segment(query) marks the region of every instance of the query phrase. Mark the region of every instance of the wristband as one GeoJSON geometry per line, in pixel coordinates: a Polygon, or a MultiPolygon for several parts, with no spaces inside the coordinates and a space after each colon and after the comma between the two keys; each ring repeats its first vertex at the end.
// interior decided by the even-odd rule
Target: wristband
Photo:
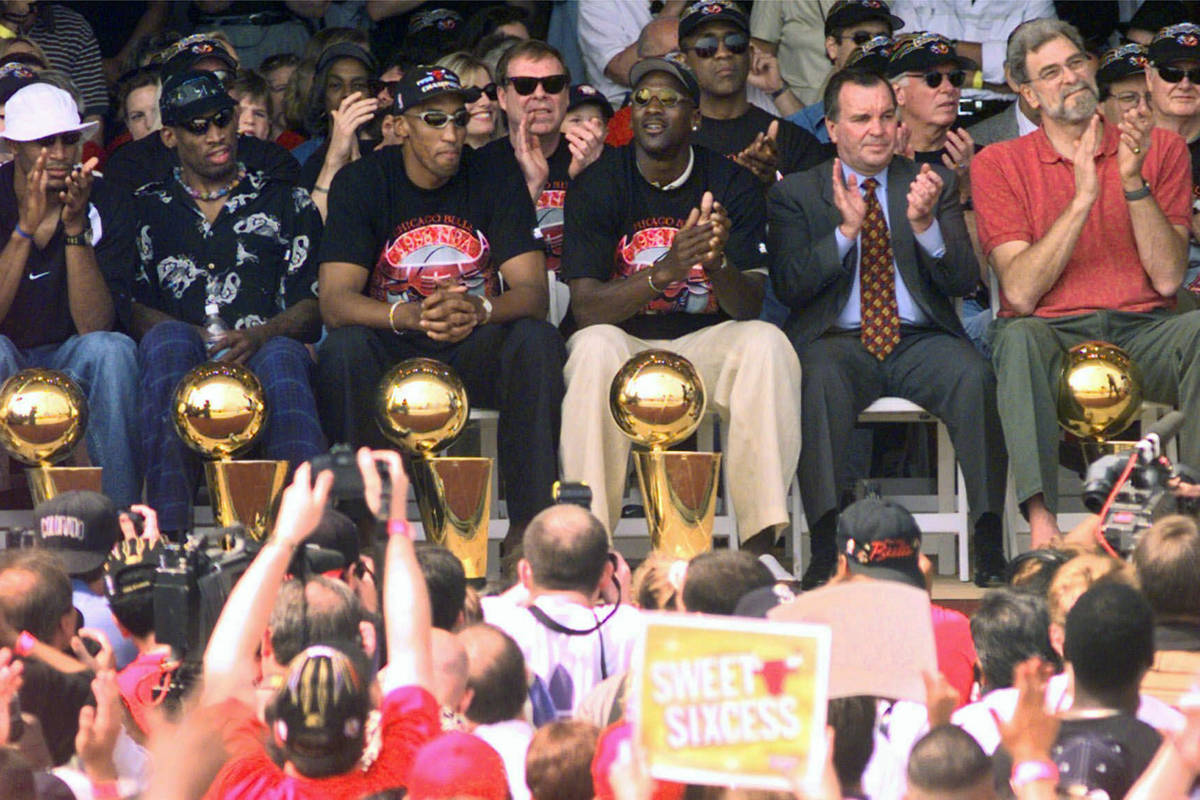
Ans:
{"type": "Polygon", "coordinates": [[[412,528],[408,521],[403,519],[389,519],[387,525],[387,532],[388,536],[401,535],[411,541],[414,539],[412,528]]]}
{"type": "Polygon", "coordinates": [[[394,318],[395,309],[403,302],[398,300],[392,304],[389,310],[389,323],[392,330],[395,334],[400,334],[401,332],[396,326],[394,318]]]}
{"type": "Polygon", "coordinates": [[[314,184],[313,193],[329,193],[329,189],[330,188],[314,184]]]}
{"type": "Polygon", "coordinates": [[[1028,784],[1045,780],[1051,780],[1057,784],[1059,773],[1057,766],[1050,760],[1033,760],[1014,763],[1011,775],[1010,783],[1014,791],[1028,784]]]}
{"type": "Polygon", "coordinates": [[[27,240],[32,240],[33,236],[25,231],[20,227],[19,223],[14,226],[13,233],[27,240]]]}
{"type": "Polygon", "coordinates": [[[982,89],[984,85],[982,70],[975,70],[972,81],[971,88],[976,89],[982,89]]]}
{"type": "Polygon", "coordinates": [[[25,657],[31,652],[38,641],[32,634],[27,631],[22,631],[19,635],[12,649],[14,654],[19,657],[25,657]]]}
{"type": "Polygon", "coordinates": [[[780,89],[770,93],[770,97],[774,100],[780,97],[789,90],[789,86],[785,85],[780,89]]]}
{"type": "Polygon", "coordinates": [[[1147,197],[1151,194],[1151,190],[1148,184],[1143,179],[1143,184],[1141,188],[1133,191],[1125,191],[1124,194],[1125,199],[1129,202],[1137,201],[1147,197]]]}
{"type": "Polygon", "coordinates": [[[93,800],[118,800],[121,796],[117,780],[110,780],[108,781],[90,781],[93,800]]]}
{"type": "Polygon", "coordinates": [[[653,283],[652,268],[646,270],[647,274],[647,279],[650,286],[656,295],[661,294],[666,290],[664,289],[660,289],[653,283]]]}

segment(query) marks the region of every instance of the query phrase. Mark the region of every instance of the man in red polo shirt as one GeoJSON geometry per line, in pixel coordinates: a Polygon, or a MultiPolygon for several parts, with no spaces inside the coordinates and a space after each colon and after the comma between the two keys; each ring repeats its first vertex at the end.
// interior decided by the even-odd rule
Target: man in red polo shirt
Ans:
{"type": "MultiPolygon", "coordinates": [[[[1183,140],[1130,110],[1116,126],[1098,117],[1094,65],[1085,52],[1077,29],[1064,22],[1046,18],[1023,25],[1010,40],[1007,61],[1026,101],[1041,112],[1041,128],[1024,137],[984,148],[972,165],[979,236],[1001,288],[1000,312],[993,331],[993,359],[998,381],[998,403],[1017,494],[1030,523],[1034,548],[1058,536],[1056,389],[1066,349],[1084,341],[1101,338],[1125,349],[1142,370],[1144,397],[1193,409],[1200,400],[1200,312],[1175,315],[1175,296],[1186,270],[1191,187],[1188,152],[1183,140]]],[[[1200,465],[1200,421],[1192,414],[1181,435],[1182,462],[1200,465]]]]}

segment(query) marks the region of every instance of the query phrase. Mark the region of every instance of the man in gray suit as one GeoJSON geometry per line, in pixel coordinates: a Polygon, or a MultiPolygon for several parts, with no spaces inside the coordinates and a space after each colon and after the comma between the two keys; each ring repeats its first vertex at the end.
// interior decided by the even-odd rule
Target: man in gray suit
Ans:
{"type": "Polygon", "coordinates": [[[807,588],[825,581],[836,560],[834,541],[839,490],[847,475],[846,445],[859,412],[881,396],[904,396],[945,421],[963,469],[975,532],[977,583],[995,582],[1005,569],[1000,523],[1005,491],[1006,457],[996,405],[996,381],[990,366],[969,343],[949,298],[973,292],[979,271],[962,217],[955,176],[941,177],[930,168],[894,154],[898,123],[893,88],[880,75],[852,68],[834,74],[825,90],[826,124],[838,154],[834,160],[779,181],[768,193],[770,271],[775,293],[790,311],[784,328],[800,356],[804,377],[802,384],[800,486],[812,533],[813,559],[803,579],[807,588]]]}

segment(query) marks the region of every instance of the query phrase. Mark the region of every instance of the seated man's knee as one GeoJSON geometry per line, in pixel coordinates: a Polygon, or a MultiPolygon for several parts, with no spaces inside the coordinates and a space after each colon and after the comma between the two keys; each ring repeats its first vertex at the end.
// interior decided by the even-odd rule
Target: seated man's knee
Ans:
{"type": "Polygon", "coordinates": [[[567,343],[567,347],[572,360],[579,359],[623,360],[629,357],[632,352],[628,336],[619,326],[600,324],[583,328],[571,336],[567,343]]]}
{"type": "Polygon", "coordinates": [[[166,346],[173,348],[182,347],[198,348],[203,349],[203,341],[198,330],[187,323],[176,320],[171,320],[156,324],[142,337],[138,347],[139,355],[144,358],[148,353],[166,346]]]}
{"type": "Polygon", "coordinates": [[[992,344],[993,353],[1017,346],[1023,346],[1056,343],[1057,339],[1053,330],[1047,322],[1037,317],[1027,316],[1007,319],[998,326],[992,344]]]}
{"type": "Polygon", "coordinates": [[[506,347],[512,350],[521,358],[549,359],[561,366],[566,357],[565,343],[557,328],[542,320],[523,318],[512,323],[507,334],[506,347]]]}

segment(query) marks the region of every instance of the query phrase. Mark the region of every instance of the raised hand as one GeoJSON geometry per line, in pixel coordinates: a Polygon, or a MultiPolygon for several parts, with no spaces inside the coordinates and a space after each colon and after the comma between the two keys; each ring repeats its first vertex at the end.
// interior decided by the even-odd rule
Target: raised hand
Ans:
{"type": "Polygon", "coordinates": [[[97,706],[85,706],[79,711],[78,730],[75,740],[75,749],[89,779],[95,782],[116,780],[118,776],[113,761],[113,754],[121,728],[121,701],[115,672],[110,669],[97,674],[91,685],[97,706]]]}
{"type": "Polygon", "coordinates": [[[364,97],[361,92],[353,92],[342,100],[338,108],[330,112],[331,121],[329,139],[326,161],[340,167],[356,159],[359,155],[358,137],[357,133],[360,127],[370,121],[378,107],[378,100],[374,97],[364,97]]]}
{"type": "Polygon", "coordinates": [[[407,510],[407,497],[409,482],[399,454],[391,450],[373,450],[363,447],[356,452],[356,461],[363,479],[365,501],[373,514],[379,515],[382,493],[382,479],[376,465],[377,461],[386,463],[388,467],[390,486],[390,503],[388,511],[389,519],[405,519],[407,510]]]}
{"type": "Polygon", "coordinates": [[[568,176],[572,179],[597,160],[603,151],[605,138],[607,132],[603,122],[593,118],[574,126],[563,134],[567,142],[572,157],[568,170],[568,176]]]}
{"type": "Polygon", "coordinates": [[[510,135],[515,156],[523,174],[532,199],[536,200],[547,182],[549,173],[549,164],[541,149],[539,138],[531,131],[529,118],[527,114],[520,121],[514,135],[510,135]]]}
{"type": "MultiPolygon", "coordinates": [[[[709,204],[707,212],[702,212],[701,208],[693,208],[683,226],[677,232],[668,253],[654,265],[653,283],[659,287],[665,287],[671,283],[685,280],[694,266],[701,264],[711,256],[711,240],[714,225],[711,218],[702,219],[702,214],[707,213],[707,217],[711,217],[711,194],[706,192],[709,204]]],[[[702,198],[702,206],[706,205],[702,198]]]]}
{"type": "Polygon", "coordinates": [[[98,629],[84,627],[79,629],[76,636],[72,637],[70,645],[77,658],[96,674],[106,670],[114,670],[116,666],[116,657],[112,646],[106,634],[98,629]],[[99,646],[98,653],[94,657],[89,653],[83,640],[85,638],[97,642],[99,646]]]}
{"type": "Polygon", "coordinates": [[[1007,722],[1001,719],[995,711],[991,711],[1005,749],[1012,755],[1014,763],[1029,760],[1044,760],[1049,758],[1050,750],[1057,736],[1060,725],[1059,720],[1045,710],[1045,692],[1047,683],[1052,672],[1052,666],[1035,656],[1013,667],[1014,686],[1018,691],[1018,698],[1012,718],[1007,722]]]}
{"type": "Polygon", "coordinates": [[[840,159],[834,158],[832,180],[834,204],[843,218],[839,228],[844,237],[851,240],[856,239],[864,222],[866,214],[866,201],[859,190],[858,182],[855,176],[844,177],[840,159]]]}
{"type": "Polygon", "coordinates": [[[1135,182],[1139,185],[1132,189],[1140,188],[1142,179],[1142,167],[1151,145],[1151,132],[1154,126],[1153,120],[1149,115],[1141,113],[1135,108],[1124,112],[1118,126],[1121,132],[1118,150],[1118,165],[1121,178],[1127,190],[1131,188],[1129,184],[1135,182]]]}
{"type": "Polygon", "coordinates": [[[322,471],[314,480],[311,475],[311,464],[305,461],[296,468],[292,482],[284,491],[280,503],[272,540],[295,548],[308,537],[321,521],[334,477],[330,471],[322,471]]]}
{"type": "Polygon", "coordinates": [[[905,123],[901,122],[897,128],[897,136],[894,150],[895,154],[904,156],[911,159],[915,156],[915,149],[911,142],[911,130],[905,123]]]}
{"type": "Polygon", "coordinates": [[[747,83],[767,93],[774,93],[784,88],[784,83],[782,78],[778,60],[776,56],[757,46],[752,46],[750,70],[747,77],[747,83]]]}
{"type": "Polygon", "coordinates": [[[1100,116],[1094,116],[1078,141],[1073,155],[1075,184],[1075,199],[1090,206],[1099,195],[1099,187],[1095,157],[1100,138],[1100,116]]]}
{"type": "Polygon", "coordinates": [[[64,231],[67,235],[80,235],[87,226],[88,202],[93,181],[93,172],[99,161],[94,156],[79,168],[73,170],[66,178],[66,188],[58,194],[62,205],[61,217],[64,231]]]}
{"type": "Polygon", "coordinates": [[[44,217],[47,207],[46,191],[48,183],[48,177],[45,171],[45,165],[47,158],[47,153],[44,147],[26,177],[26,190],[25,195],[21,200],[18,215],[18,224],[25,233],[32,236],[44,217]]]}
{"type": "Polygon", "coordinates": [[[927,162],[922,167],[910,185],[907,197],[907,217],[916,233],[922,233],[932,225],[940,194],[944,184],[941,178],[927,162]]]}
{"type": "Polygon", "coordinates": [[[760,132],[746,148],[734,156],[734,161],[752,172],[764,183],[769,185],[775,183],[778,166],[778,148],[777,144],[778,120],[773,120],[765,133],[760,132]]]}
{"type": "Polygon", "coordinates": [[[973,139],[966,129],[952,129],[947,132],[945,148],[946,152],[942,157],[943,164],[954,171],[961,177],[965,176],[968,172],[970,164],[975,152],[975,144],[973,139]]]}

